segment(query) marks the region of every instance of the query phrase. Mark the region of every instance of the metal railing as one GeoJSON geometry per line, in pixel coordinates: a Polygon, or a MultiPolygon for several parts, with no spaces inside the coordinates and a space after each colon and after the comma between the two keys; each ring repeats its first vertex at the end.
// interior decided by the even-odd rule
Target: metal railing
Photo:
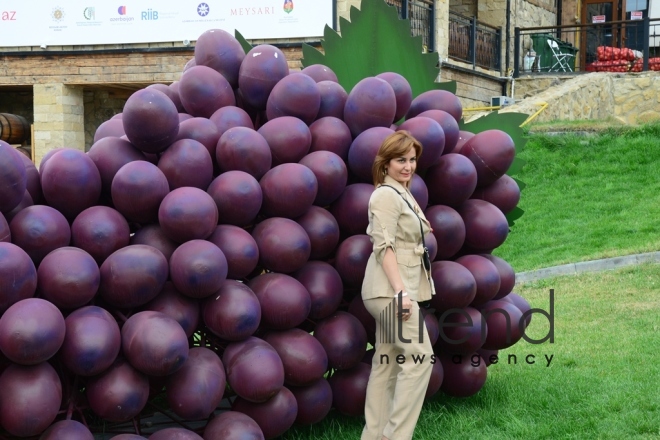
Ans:
{"type": "Polygon", "coordinates": [[[421,36],[425,50],[432,53],[435,49],[435,13],[433,1],[429,0],[385,0],[387,4],[396,7],[400,18],[410,20],[412,36],[421,36]]]}
{"type": "Polygon", "coordinates": [[[449,39],[448,54],[450,58],[472,64],[473,68],[477,66],[491,70],[499,71],[501,63],[501,29],[478,21],[475,17],[470,18],[450,11],[449,16],[449,39]]]}
{"type": "Polygon", "coordinates": [[[660,69],[660,19],[651,19],[647,17],[642,20],[629,20],[600,23],[546,27],[514,28],[514,67],[513,76],[517,78],[520,74],[565,73],[601,71],[626,73],[660,69]]]}

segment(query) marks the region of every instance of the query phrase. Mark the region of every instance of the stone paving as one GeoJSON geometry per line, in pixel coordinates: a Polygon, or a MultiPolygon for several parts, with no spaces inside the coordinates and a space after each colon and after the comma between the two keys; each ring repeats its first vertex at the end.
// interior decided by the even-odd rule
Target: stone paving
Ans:
{"type": "Polygon", "coordinates": [[[555,266],[531,271],[516,273],[516,283],[524,283],[552,277],[570,275],[576,275],[589,272],[597,272],[616,269],[627,266],[648,263],[660,263],[660,252],[646,253],[581,262],[555,266]]]}

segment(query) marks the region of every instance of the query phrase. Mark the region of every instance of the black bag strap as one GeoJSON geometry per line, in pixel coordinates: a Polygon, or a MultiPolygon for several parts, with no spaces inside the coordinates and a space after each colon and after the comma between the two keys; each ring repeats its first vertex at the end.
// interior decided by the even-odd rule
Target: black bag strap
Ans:
{"type": "MultiPolygon", "coordinates": [[[[420,226],[420,230],[423,249],[429,265],[429,267],[425,267],[425,268],[429,282],[432,286],[431,274],[429,270],[430,270],[430,266],[431,262],[428,254],[428,250],[426,246],[424,236],[423,227],[421,219],[413,207],[403,195],[397,189],[390,185],[385,184],[381,184],[381,186],[389,187],[401,196],[404,201],[407,204],[418,219],[420,226]]],[[[430,305],[430,301],[426,301],[422,303],[424,308],[428,308],[430,305]]],[[[424,258],[422,258],[423,266],[427,266],[424,262],[424,258]]]]}
{"type": "Polygon", "coordinates": [[[399,194],[404,201],[410,208],[419,220],[421,236],[423,248],[427,249],[426,248],[424,236],[423,227],[421,219],[413,207],[403,195],[394,187],[390,185],[385,184],[381,184],[381,186],[388,187],[392,189],[398,194],[399,194]]]}

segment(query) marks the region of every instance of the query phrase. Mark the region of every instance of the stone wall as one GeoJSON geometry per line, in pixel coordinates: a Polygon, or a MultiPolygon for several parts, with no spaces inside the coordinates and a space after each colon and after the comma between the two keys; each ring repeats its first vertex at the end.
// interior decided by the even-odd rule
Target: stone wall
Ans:
{"type": "Polygon", "coordinates": [[[56,148],[66,147],[84,150],[85,143],[84,132],[83,103],[83,88],[76,86],[70,86],[60,83],[53,83],[49,84],[34,84],[34,128],[35,136],[34,141],[35,156],[34,161],[38,164],[47,152],[56,148]]]}
{"type": "MultiPolygon", "coordinates": [[[[561,25],[575,25],[580,23],[580,18],[578,15],[578,9],[579,0],[562,0],[562,4],[561,25]]],[[[567,29],[567,31],[560,34],[560,39],[569,43],[575,46],[578,42],[576,37],[580,34],[574,32],[574,29],[567,29]]]]}
{"type": "MultiPolygon", "coordinates": [[[[302,69],[302,61],[303,55],[301,46],[297,46],[299,47],[282,48],[282,50],[285,54],[290,71],[298,71],[302,69]]],[[[321,49],[319,45],[318,49],[321,49]]]]}
{"type": "Polygon", "coordinates": [[[557,21],[556,16],[556,8],[554,0],[511,0],[511,19],[512,29],[516,27],[555,26],[557,21]]]}
{"type": "Polygon", "coordinates": [[[450,0],[435,0],[435,19],[436,17],[435,28],[436,33],[435,40],[435,52],[437,52],[440,60],[447,60],[449,51],[448,49],[449,37],[449,22],[450,0]]]}
{"type": "MultiPolygon", "coordinates": [[[[559,120],[578,120],[597,119],[604,120],[613,117],[625,124],[637,124],[660,119],[660,72],[624,73],[595,72],[577,76],[564,82],[552,86],[543,92],[527,98],[502,110],[504,112],[518,112],[533,114],[539,109],[539,104],[546,102],[547,106],[535,120],[541,122],[559,120]]],[[[549,78],[545,81],[554,81],[549,78]]]]}
{"type": "Polygon", "coordinates": [[[350,21],[350,8],[353,6],[360,9],[361,0],[337,0],[337,30],[340,31],[340,26],[341,22],[338,18],[343,18],[350,21]]]}
{"type": "Polygon", "coordinates": [[[42,49],[38,46],[26,46],[6,47],[0,46],[0,52],[33,52],[45,54],[61,51],[77,51],[106,50],[129,49],[145,49],[184,48],[188,47],[179,42],[159,42],[157,43],[141,43],[123,44],[101,45],[84,45],[48,46],[47,50],[42,49]]]}
{"type": "Polygon", "coordinates": [[[58,83],[72,84],[135,83],[150,84],[156,82],[170,82],[178,79],[186,62],[194,55],[191,48],[184,51],[132,52],[96,53],[81,54],[65,53],[61,55],[41,53],[28,56],[9,53],[5,54],[0,69],[0,85],[24,85],[58,83]]]}
{"type": "Polygon", "coordinates": [[[105,89],[94,88],[83,90],[84,114],[84,125],[85,149],[87,152],[93,143],[94,135],[98,127],[113,116],[123,111],[124,104],[132,92],[127,90],[117,89],[105,89]]]}
{"type": "MultiPolygon", "coordinates": [[[[506,22],[506,0],[493,0],[483,1],[484,0],[478,2],[477,9],[477,17],[479,21],[495,27],[504,27],[506,22]]],[[[522,3],[525,2],[518,0],[522,3]]]]}
{"type": "Polygon", "coordinates": [[[502,83],[497,77],[490,77],[484,74],[478,75],[461,68],[454,66],[443,64],[441,75],[441,81],[456,81],[457,87],[456,94],[459,98],[464,108],[482,107],[490,105],[490,98],[494,96],[498,96],[502,95],[502,83]]]}
{"type": "Polygon", "coordinates": [[[472,0],[449,0],[449,10],[456,13],[469,17],[477,16],[477,5],[476,1],[472,0]]]}
{"type": "Polygon", "coordinates": [[[513,91],[513,96],[518,102],[526,98],[534,96],[543,92],[552,87],[560,85],[580,75],[576,74],[574,75],[559,75],[555,76],[549,75],[526,75],[515,79],[513,91]]]}

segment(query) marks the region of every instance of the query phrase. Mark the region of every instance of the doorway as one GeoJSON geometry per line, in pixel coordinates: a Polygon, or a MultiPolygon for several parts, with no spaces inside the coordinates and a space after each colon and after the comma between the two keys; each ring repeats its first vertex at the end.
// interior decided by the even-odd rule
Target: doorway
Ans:
{"type": "Polygon", "coordinates": [[[613,21],[618,21],[622,19],[621,15],[622,7],[620,2],[625,2],[625,0],[583,0],[581,11],[581,23],[588,24],[592,24],[605,23],[599,25],[587,27],[583,32],[581,39],[580,49],[581,55],[581,65],[584,66],[597,60],[596,50],[598,46],[611,46],[622,47],[619,40],[621,36],[617,25],[607,24],[613,21]]]}

